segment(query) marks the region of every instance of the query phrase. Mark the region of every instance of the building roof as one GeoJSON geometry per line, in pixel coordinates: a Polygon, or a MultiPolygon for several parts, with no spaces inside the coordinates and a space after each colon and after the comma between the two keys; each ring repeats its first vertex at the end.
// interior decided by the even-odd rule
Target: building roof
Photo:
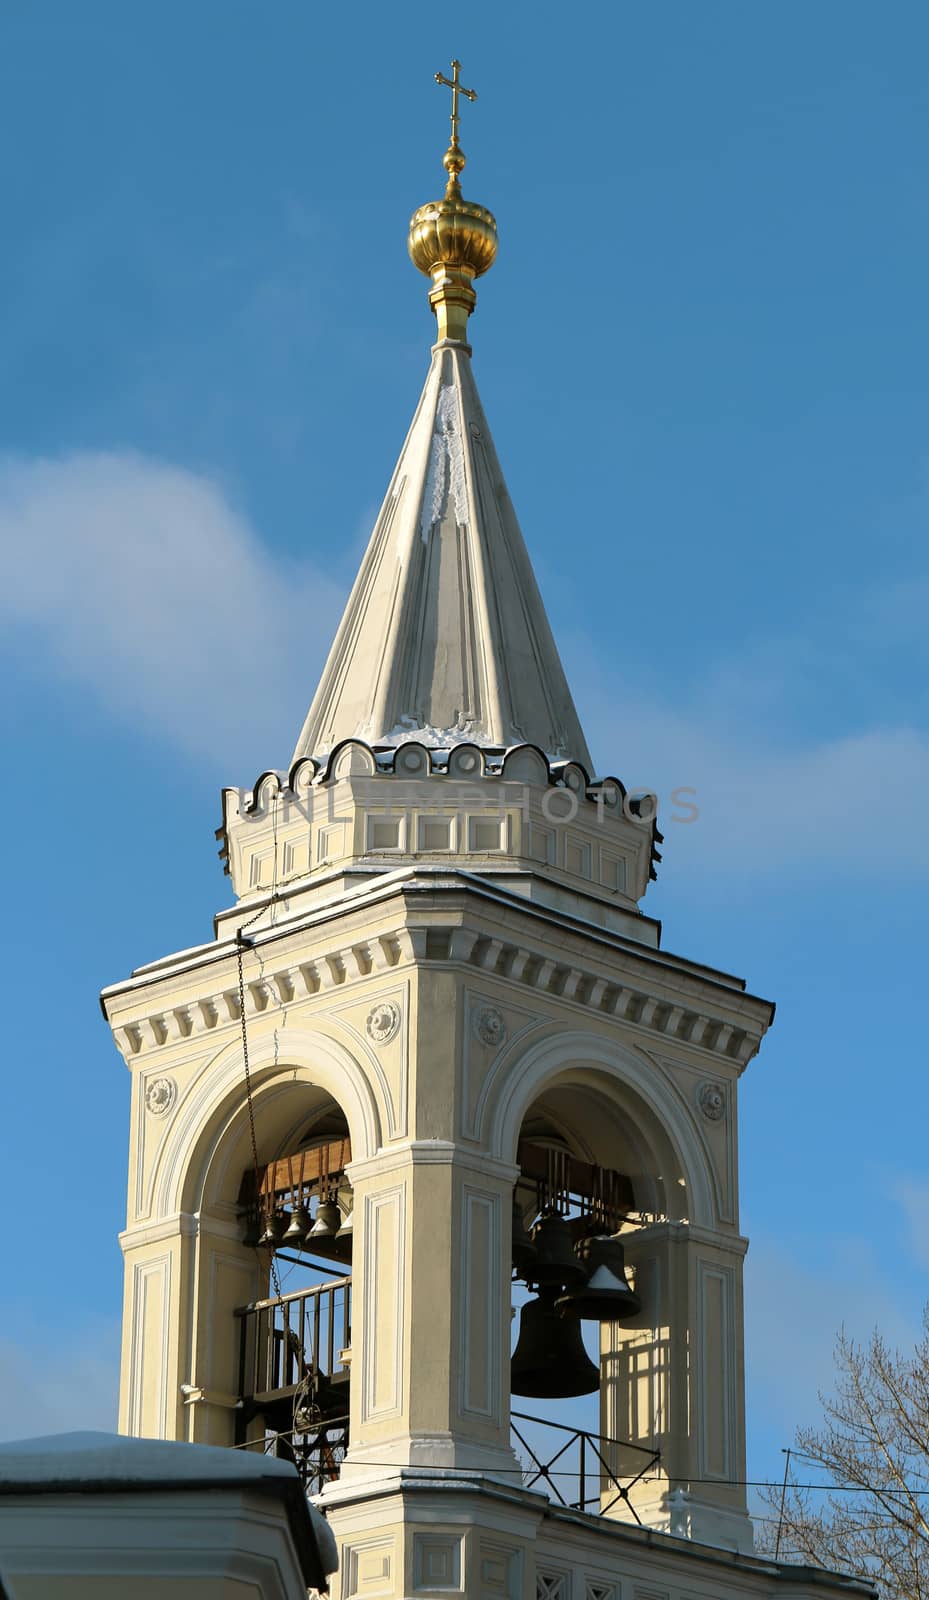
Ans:
{"type": "Polygon", "coordinates": [[[425,387],[293,757],[327,755],[343,738],[360,738],[377,747],[411,740],[439,747],[466,741],[505,748],[528,741],[553,758],[571,758],[592,772],[589,753],[477,391],[467,344],[446,339],[435,346],[425,387]]]}
{"type": "Polygon", "coordinates": [[[307,1501],[295,1467],[287,1461],[247,1451],[184,1442],[134,1438],[88,1430],[0,1444],[0,1495],[123,1493],[212,1490],[238,1488],[269,1494],[284,1503],[294,1541],[309,1585],[325,1589],[327,1575],[336,1570],[338,1562],[334,1537],[324,1517],[307,1501]]]}

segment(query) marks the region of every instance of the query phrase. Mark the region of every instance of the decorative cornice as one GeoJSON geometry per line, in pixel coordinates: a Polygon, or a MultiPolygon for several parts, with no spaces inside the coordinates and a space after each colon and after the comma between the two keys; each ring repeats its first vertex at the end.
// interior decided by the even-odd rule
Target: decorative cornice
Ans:
{"type": "MultiPolygon", "coordinates": [[[[416,926],[406,925],[364,940],[341,943],[305,961],[275,963],[271,941],[259,946],[260,971],[247,961],[244,987],[247,1019],[279,1006],[307,1001],[404,966],[458,965],[490,973],[536,994],[604,1018],[614,1018],[646,1039],[676,1041],[741,1071],[757,1049],[768,1022],[763,1016],[733,1022],[695,999],[691,1005],[664,996],[643,980],[651,963],[647,950],[621,949],[624,957],[637,956],[635,976],[610,979],[573,954],[563,961],[521,939],[500,940],[483,929],[457,923],[443,926],[431,922],[416,926]]],[[[150,1056],[191,1036],[224,1031],[238,1022],[240,1014],[238,991],[231,983],[180,1006],[112,1023],[116,1043],[127,1061],[150,1056]]],[[[675,968],[654,973],[655,987],[673,985],[675,968]]],[[[761,1008],[767,1004],[733,990],[733,999],[761,1008]]]]}
{"type": "Polygon", "coordinates": [[[615,775],[593,780],[580,762],[550,757],[535,744],[523,743],[510,747],[482,745],[472,741],[454,742],[452,738],[440,746],[419,742],[414,733],[392,745],[370,744],[360,738],[343,739],[325,758],[299,757],[286,773],[265,769],[247,794],[230,788],[223,791],[223,820],[216,832],[225,872],[229,874],[229,830],[236,818],[250,819],[268,815],[280,799],[295,804],[305,802],[311,790],[326,787],[352,776],[405,780],[425,778],[478,782],[485,780],[515,782],[566,791],[571,805],[587,804],[593,817],[619,816],[650,831],[651,856],[650,879],[655,879],[663,836],[657,827],[657,801],[651,792],[628,791],[615,775]]]}

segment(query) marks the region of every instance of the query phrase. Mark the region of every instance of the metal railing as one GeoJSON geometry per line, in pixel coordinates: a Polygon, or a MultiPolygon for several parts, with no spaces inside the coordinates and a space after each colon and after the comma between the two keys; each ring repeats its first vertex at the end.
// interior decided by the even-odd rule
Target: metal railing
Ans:
{"type": "MultiPolygon", "coordinates": [[[[338,1475],[348,1442],[349,1371],[351,1356],[351,1277],[343,1277],[275,1298],[253,1302],[236,1310],[241,1321],[238,1426],[238,1447],[279,1455],[294,1462],[308,1491],[316,1492],[338,1475]]],[[[657,1448],[615,1439],[513,1410],[511,1414],[511,1439],[523,1454],[523,1488],[532,1489],[544,1485],[553,1500],[568,1509],[607,1516],[621,1502],[636,1522],[640,1522],[630,1493],[661,1460],[657,1448]]]]}
{"type": "Polygon", "coordinates": [[[530,1463],[524,1467],[523,1487],[529,1490],[544,1482],[555,1501],[568,1509],[606,1516],[623,1501],[636,1522],[641,1522],[630,1496],[632,1490],[661,1459],[657,1448],[614,1439],[519,1412],[511,1412],[511,1435],[528,1457],[530,1463]],[[618,1476],[615,1466],[620,1453],[632,1452],[638,1469],[618,1476]],[[559,1484],[574,1482],[577,1486],[577,1499],[568,1499],[559,1484]],[[525,1437],[530,1428],[521,1429],[517,1423],[532,1425],[532,1439],[525,1437]],[[550,1445],[545,1438],[552,1432],[559,1436],[550,1445]]]}
{"type": "Polygon", "coordinates": [[[242,1427],[261,1414],[269,1432],[288,1434],[298,1421],[311,1427],[347,1414],[351,1332],[351,1278],[343,1277],[275,1298],[257,1301],[237,1309],[236,1315],[241,1319],[239,1389],[242,1427]]]}

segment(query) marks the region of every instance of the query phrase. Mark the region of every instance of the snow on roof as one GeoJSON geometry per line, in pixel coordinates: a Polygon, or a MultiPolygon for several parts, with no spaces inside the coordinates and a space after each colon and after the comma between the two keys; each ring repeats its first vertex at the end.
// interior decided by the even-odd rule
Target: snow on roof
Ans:
{"type": "Polygon", "coordinates": [[[187,1488],[258,1487],[277,1493],[285,1503],[297,1542],[304,1558],[311,1537],[322,1573],[315,1571],[316,1561],[304,1566],[315,1586],[323,1587],[322,1578],[338,1569],[337,1543],[324,1516],[306,1499],[293,1463],[260,1453],[184,1442],[134,1438],[88,1430],[0,1444],[0,1494],[87,1493],[96,1490],[138,1491],[187,1488]],[[304,1518],[302,1531],[293,1520],[304,1518]]]}
{"type": "Polygon", "coordinates": [[[287,1461],[251,1452],[185,1442],[134,1438],[88,1430],[0,1444],[0,1492],[16,1488],[115,1483],[144,1486],[163,1484],[246,1484],[269,1479],[297,1479],[296,1468],[287,1461]]]}

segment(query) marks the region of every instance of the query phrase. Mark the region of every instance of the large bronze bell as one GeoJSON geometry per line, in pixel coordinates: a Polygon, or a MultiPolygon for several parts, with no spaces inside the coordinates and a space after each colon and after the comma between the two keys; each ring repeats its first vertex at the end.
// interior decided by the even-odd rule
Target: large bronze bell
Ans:
{"type": "Polygon", "coordinates": [[[588,1274],[586,1282],[579,1286],[570,1288],[557,1302],[557,1310],[566,1318],[621,1322],[637,1314],[641,1308],[641,1301],[629,1284],[626,1277],[623,1245],[617,1236],[591,1235],[578,1242],[577,1253],[588,1274]]]}
{"type": "Polygon", "coordinates": [[[600,1381],[599,1371],[588,1355],[584,1346],[579,1323],[563,1319],[556,1308],[554,1292],[549,1292],[527,1302],[521,1309],[519,1338],[511,1361],[511,1392],[518,1395],[543,1399],[568,1398],[596,1392],[600,1381]]]}
{"type": "Polygon", "coordinates": [[[545,1209],[531,1230],[531,1239],[535,1249],[535,1257],[526,1274],[528,1280],[542,1288],[559,1288],[581,1282],[587,1274],[575,1253],[572,1232],[568,1221],[555,1211],[545,1209]]]}

